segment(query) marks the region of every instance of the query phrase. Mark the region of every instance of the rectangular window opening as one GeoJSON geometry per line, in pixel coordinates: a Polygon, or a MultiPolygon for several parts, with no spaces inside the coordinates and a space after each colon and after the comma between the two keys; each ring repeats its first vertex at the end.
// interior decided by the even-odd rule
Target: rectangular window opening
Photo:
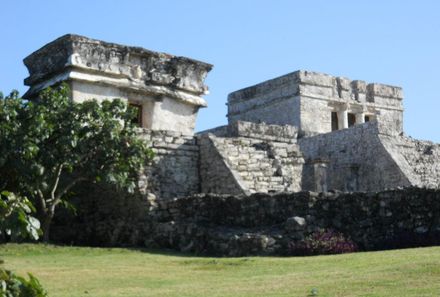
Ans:
{"type": "Polygon", "coordinates": [[[142,127],[142,105],[138,104],[130,103],[129,105],[129,109],[132,113],[132,116],[131,123],[139,127],[142,127]]]}
{"type": "Polygon", "coordinates": [[[348,127],[350,127],[354,126],[356,122],[356,118],[355,114],[351,113],[348,113],[348,127]]]}
{"type": "Polygon", "coordinates": [[[338,119],[337,112],[331,112],[331,131],[335,131],[338,130],[338,119]]]}
{"type": "Polygon", "coordinates": [[[365,115],[365,122],[367,122],[371,121],[371,117],[369,115],[365,115]]]}

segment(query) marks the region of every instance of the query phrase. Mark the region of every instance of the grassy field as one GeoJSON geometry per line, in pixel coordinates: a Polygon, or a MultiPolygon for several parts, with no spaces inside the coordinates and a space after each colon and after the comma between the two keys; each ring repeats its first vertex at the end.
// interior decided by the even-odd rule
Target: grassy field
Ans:
{"type": "Polygon", "coordinates": [[[284,258],[280,257],[212,258],[148,251],[124,249],[65,247],[26,244],[22,245],[10,244],[0,246],[0,256],[5,262],[4,266],[21,274],[29,271],[37,276],[53,297],[74,296],[107,296],[238,296],[345,296],[440,296],[440,247],[363,253],[329,256],[284,258]],[[317,294],[310,294],[315,287],[317,294]]]}

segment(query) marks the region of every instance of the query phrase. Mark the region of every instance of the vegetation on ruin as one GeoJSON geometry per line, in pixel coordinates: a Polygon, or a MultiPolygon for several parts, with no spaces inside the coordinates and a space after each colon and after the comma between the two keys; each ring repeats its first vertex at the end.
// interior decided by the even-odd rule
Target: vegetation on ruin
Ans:
{"type": "Polygon", "coordinates": [[[127,111],[127,105],[120,100],[104,101],[98,103],[95,99],[81,103],[74,103],[69,97],[70,92],[66,84],[56,89],[49,88],[43,91],[36,100],[30,101],[20,99],[16,90],[0,101],[0,177],[0,189],[12,191],[27,197],[33,202],[37,210],[43,232],[44,240],[48,241],[50,234],[50,225],[57,207],[61,205],[68,206],[71,189],[80,182],[88,181],[95,182],[105,181],[126,188],[130,191],[134,190],[138,172],[152,156],[152,151],[148,148],[146,143],[138,138],[136,129],[132,122],[133,115],[127,111]]]}
{"type": "Polygon", "coordinates": [[[228,258],[194,257],[190,255],[140,250],[111,248],[59,247],[60,246],[24,244],[7,244],[0,247],[0,253],[8,266],[19,273],[32,272],[47,289],[50,296],[125,296],[293,296],[311,296],[314,291],[316,296],[418,296],[437,296],[440,292],[440,247],[425,248],[311,257],[262,257],[228,258]]]}

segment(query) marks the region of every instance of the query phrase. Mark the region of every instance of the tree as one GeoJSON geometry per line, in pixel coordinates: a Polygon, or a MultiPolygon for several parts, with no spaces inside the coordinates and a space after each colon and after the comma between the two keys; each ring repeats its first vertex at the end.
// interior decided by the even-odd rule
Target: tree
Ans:
{"type": "Polygon", "coordinates": [[[57,207],[62,203],[68,203],[68,193],[77,184],[84,181],[100,182],[105,181],[127,189],[130,193],[135,190],[137,178],[140,170],[153,156],[152,150],[139,138],[136,127],[131,123],[133,116],[129,111],[127,104],[120,100],[105,101],[98,103],[95,99],[81,103],[74,103],[69,97],[69,88],[64,84],[56,89],[47,88],[34,101],[27,101],[18,97],[18,93],[14,92],[0,102],[0,177],[0,188],[14,190],[31,198],[35,203],[42,226],[44,242],[49,240],[51,223],[57,207]]]}

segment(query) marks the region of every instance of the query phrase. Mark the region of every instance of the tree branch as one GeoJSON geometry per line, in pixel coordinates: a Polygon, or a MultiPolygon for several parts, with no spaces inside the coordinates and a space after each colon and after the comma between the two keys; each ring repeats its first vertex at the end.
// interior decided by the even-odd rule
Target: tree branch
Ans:
{"type": "Polygon", "coordinates": [[[40,202],[41,207],[43,211],[46,211],[46,202],[44,198],[44,195],[40,189],[37,190],[37,191],[40,202]]]}
{"type": "Polygon", "coordinates": [[[78,177],[74,179],[63,189],[63,190],[56,195],[52,205],[54,207],[61,202],[61,200],[62,196],[66,194],[69,190],[79,182],[88,180],[87,178],[83,177],[78,177]]]}
{"type": "Polygon", "coordinates": [[[55,193],[58,186],[59,182],[63,167],[63,166],[62,162],[58,167],[56,174],[54,183],[52,187],[51,194],[51,199],[55,200],[55,193]]]}

